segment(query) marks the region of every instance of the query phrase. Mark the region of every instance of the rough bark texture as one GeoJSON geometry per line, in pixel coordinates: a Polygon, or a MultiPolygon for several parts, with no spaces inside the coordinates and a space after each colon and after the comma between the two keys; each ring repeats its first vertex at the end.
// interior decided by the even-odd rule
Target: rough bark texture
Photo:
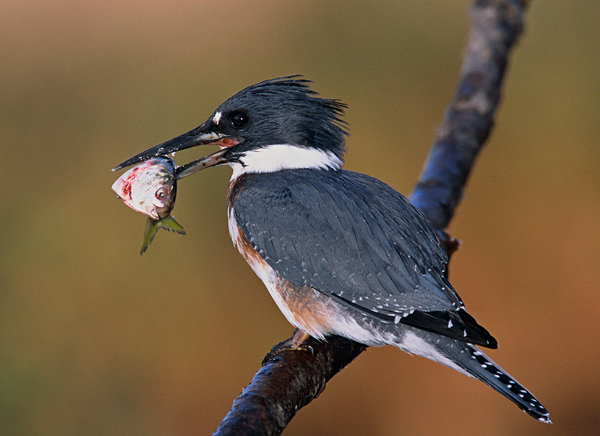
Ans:
{"type": "MultiPolygon", "coordinates": [[[[448,225],[460,200],[471,169],[493,126],[493,119],[500,97],[500,91],[509,53],[521,33],[526,0],[477,0],[470,9],[471,28],[455,97],[449,105],[421,175],[410,198],[412,203],[423,211],[433,228],[438,230],[450,254],[456,247],[456,242],[443,232],[448,225]]],[[[288,351],[281,353],[261,367],[249,384],[235,401],[214,435],[279,435],[299,409],[311,402],[325,389],[326,383],[364,350],[366,346],[338,337],[330,337],[327,342],[320,342],[310,338],[304,344],[308,351],[288,351]]]]}
{"type": "Polygon", "coordinates": [[[230,410],[213,435],[279,435],[299,409],[317,397],[325,388],[327,382],[347,365],[367,347],[363,345],[337,336],[329,338],[327,343],[310,338],[302,344],[309,349],[305,351],[285,351],[267,362],[255,375],[250,383],[234,402],[230,410]]]}
{"type": "Polygon", "coordinates": [[[506,0],[481,0],[475,2],[470,11],[471,30],[464,55],[462,68],[455,97],[447,108],[423,171],[410,198],[412,203],[424,213],[434,228],[442,230],[447,227],[462,196],[464,187],[471,169],[493,126],[495,113],[500,99],[502,81],[506,68],[509,53],[522,31],[525,2],[506,0]]]}

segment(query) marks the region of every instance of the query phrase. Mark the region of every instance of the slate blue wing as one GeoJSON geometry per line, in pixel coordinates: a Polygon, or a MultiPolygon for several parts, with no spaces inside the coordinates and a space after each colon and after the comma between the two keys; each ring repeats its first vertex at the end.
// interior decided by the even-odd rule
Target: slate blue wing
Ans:
{"type": "Polygon", "coordinates": [[[317,171],[308,169],[273,173],[245,175],[234,196],[233,205],[236,220],[244,235],[259,254],[281,277],[296,286],[309,286],[368,316],[390,323],[402,323],[485,346],[495,346],[495,340],[462,309],[462,302],[444,276],[448,256],[422,216],[402,195],[377,179],[349,171],[317,171]],[[257,204],[263,205],[262,209],[256,209],[257,204]]]}

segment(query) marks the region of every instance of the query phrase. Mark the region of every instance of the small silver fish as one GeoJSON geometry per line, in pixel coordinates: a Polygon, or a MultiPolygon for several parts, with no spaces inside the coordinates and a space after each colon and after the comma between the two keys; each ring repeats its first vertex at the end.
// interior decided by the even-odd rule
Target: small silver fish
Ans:
{"type": "Polygon", "coordinates": [[[183,227],[173,219],[170,215],[175,203],[177,184],[176,186],[175,166],[172,159],[163,157],[154,157],[132,168],[119,177],[112,186],[112,190],[123,200],[125,204],[134,210],[143,214],[148,217],[140,254],[144,254],[159,228],[185,235],[183,227]]]}

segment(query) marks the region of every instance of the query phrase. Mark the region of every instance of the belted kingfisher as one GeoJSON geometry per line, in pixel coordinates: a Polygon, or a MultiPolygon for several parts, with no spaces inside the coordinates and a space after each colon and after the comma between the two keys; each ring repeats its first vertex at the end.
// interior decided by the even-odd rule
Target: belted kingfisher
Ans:
{"type": "Polygon", "coordinates": [[[370,346],[393,345],[409,353],[425,357],[480,380],[506,397],[531,416],[543,422],[550,422],[548,411],[534,396],[476,347],[498,348],[496,340],[466,312],[462,301],[446,277],[447,255],[438,238],[421,213],[393,188],[370,176],[342,169],[347,124],[342,119],[345,105],[338,100],[321,98],[309,88],[310,81],[298,76],[287,76],[258,83],[244,89],[222,103],[203,124],[189,132],[151,148],[118,165],[116,170],[150,158],[205,144],[219,145],[219,151],[177,169],[177,177],[182,178],[210,166],[227,165],[233,169],[227,196],[229,232],[234,244],[264,284],[286,318],[297,330],[281,348],[296,349],[309,335],[320,340],[335,334],[370,346]]]}

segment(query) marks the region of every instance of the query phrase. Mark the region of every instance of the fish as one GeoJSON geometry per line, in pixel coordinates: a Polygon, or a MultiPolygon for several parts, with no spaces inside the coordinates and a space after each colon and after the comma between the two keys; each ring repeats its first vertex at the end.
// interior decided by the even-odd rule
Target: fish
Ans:
{"type": "Polygon", "coordinates": [[[115,181],[111,188],[116,194],[130,208],[148,217],[145,229],[140,255],[145,252],[159,229],[163,229],[185,235],[185,230],[170,214],[174,207],[177,189],[177,177],[175,173],[176,168],[172,159],[165,157],[153,157],[130,169],[115,181]]]}

